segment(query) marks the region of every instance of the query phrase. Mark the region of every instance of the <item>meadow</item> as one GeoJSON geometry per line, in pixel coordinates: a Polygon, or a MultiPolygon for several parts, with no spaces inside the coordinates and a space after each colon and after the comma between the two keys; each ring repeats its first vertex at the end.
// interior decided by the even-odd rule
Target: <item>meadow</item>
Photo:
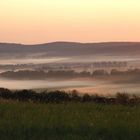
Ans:
{"type": "Polygon", "coordinates": [[[77,103],[72,102],[58,103],[36,103],[1,100],[0,103],[0,139],[3,140],[140,140],[140,105],[130,106],[129,105],[111,104],[86,103],[76,102],[77,103]]]}

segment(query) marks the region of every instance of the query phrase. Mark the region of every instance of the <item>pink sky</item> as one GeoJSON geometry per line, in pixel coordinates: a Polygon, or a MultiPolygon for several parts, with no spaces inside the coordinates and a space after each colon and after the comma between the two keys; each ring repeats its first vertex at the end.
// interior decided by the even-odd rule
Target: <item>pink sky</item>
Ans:
{"type": "Polygon", "coordinates": [[[0,42],[13,42],[29,44],[42,43],[46,42],[59,41],[68,41],[89,42],[112,41],[140,41],[140,0],[0,0],[0,42]]]}

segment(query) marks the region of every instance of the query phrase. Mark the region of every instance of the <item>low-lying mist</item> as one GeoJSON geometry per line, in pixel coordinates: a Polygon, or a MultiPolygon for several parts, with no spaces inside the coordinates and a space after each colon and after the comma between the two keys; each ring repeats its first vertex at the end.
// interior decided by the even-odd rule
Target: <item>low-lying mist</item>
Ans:
{"type": "Polygon", "coordinates": [[[53,90],[54,89],[59,89],[68,91],[69,90],[73,90],[75,89],[81,93],[85,93],[96,94],[96,93],[101,94],[116,94],[116,92],[124,92],[132,94],[140,94],[140,84],[122,84],[117,84],[105,81],[98,80],[82,79],[61,80],[12,80],[0,79],[0,86],[6,88],[15,90],[18,89],[27,89],[44,90],[49,89],[53,90]]]}

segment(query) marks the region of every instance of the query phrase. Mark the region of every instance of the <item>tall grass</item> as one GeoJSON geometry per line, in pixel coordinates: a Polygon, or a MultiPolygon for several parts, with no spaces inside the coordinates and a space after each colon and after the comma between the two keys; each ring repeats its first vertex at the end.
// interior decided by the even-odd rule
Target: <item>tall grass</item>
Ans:
{"type": "Polygon", "coordinates": [[[10,101],[8,102],[0,102],[0,140],[140,140],[140,105],[134,107],[119,105],[106,105],[90,103],[74,103],[68,102],[70,103],[54,104],[56,103],[50,104],[37,104],[21,102],[10,101]]]}

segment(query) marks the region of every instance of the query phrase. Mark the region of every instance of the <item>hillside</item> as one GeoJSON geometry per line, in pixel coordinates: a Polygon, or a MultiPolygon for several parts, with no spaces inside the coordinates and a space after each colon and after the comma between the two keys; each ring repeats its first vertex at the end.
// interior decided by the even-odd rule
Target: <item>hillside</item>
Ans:
{"type": "Polygon", "coordinates": [[[54,42],[52,43],[41,44],[33,45],[13,44],[9,43],[0,43],[0,54],[4,55],[5,54],[31,54],[42,53],[47,56],[53,56],[51,57],[58,56],[70,56],[87,55],[95,55],[93,54],[100,55],[126,55],[124,56],[131,55],[139,55],[140,53],[140,43],[132,42],[115,42],[97,43],[83,43],[65,42],[54,42]]]}

